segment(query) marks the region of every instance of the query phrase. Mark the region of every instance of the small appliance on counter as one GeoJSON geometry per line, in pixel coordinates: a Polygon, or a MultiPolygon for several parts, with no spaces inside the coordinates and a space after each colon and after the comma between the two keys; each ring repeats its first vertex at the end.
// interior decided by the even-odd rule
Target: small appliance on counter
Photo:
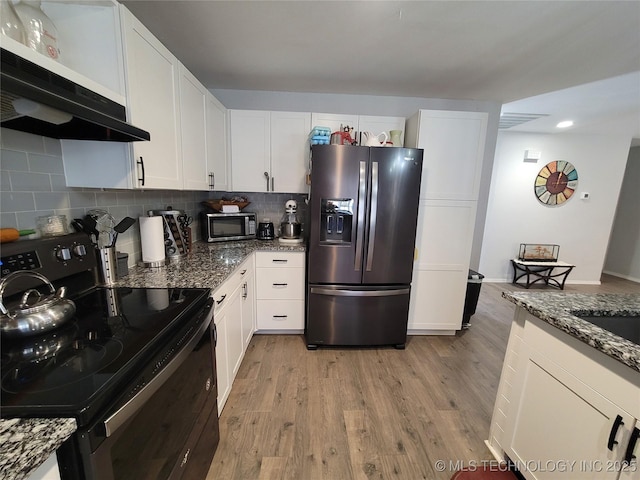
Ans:
{"type": "Polygon", "coordinates": [[[273,222],[271,222],[269,218],[263,218],[261,222],[258,225],[257,239],[262,240],[271,240],[275,239],[275,231],[273,222]]]}
{"type": "Polygon", "coordinates": [[[298,219],[297,212],[297,202],[294,200],[288,200],[285,205],[285,213],[281,219],[280,230],[280,235],[279,239],[280,243],[289,244],[298,244],[303,242],[301,224],[298,219]]]}

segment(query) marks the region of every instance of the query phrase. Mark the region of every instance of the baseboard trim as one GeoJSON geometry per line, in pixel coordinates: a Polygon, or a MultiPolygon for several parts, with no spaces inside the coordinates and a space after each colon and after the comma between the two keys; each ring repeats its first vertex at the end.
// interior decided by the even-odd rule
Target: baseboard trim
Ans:
{"type": "Polygon", "coordinates": [[[603,273],[630,281],[634,282],[635,283],[640,283],[640,278],[637,278],[632,276],[626,275],[616,272],[605,270],[603,270],[603,273]]]}

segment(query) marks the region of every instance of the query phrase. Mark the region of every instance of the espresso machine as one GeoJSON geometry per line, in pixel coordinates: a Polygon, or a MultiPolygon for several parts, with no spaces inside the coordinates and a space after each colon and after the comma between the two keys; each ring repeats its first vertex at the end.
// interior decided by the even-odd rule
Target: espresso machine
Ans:
{"type": "Polygon", "coordinates": [[[294,200],[288,200],[285,205],[285,212],[281,220],[279,242],[285,244],[298,244],[303,242],[302,233],[302,227],[297,215],[297,202],[294,200]]]}

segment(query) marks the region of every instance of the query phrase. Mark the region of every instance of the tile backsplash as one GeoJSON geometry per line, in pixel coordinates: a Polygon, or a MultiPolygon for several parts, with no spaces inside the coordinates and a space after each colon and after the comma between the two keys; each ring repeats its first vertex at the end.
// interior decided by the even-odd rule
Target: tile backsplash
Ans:
{"type": "MultiPolygon", "coordinates": [[[[258,221],[267,216],[277,226],[284,211],[284,203],[291,198],[297,200],[302,220],[306,212],[305,195],[295,194],[186,191],[162,190],[122,190],[66,187],[61,148],[58,140],[2,128],[0,132],[0,227],[11,227],[19,229],[35,229],[36,217],[55,214],[66,215],[68,222],[75,218],[83,217],[89,209],[99,208],[109,211],[118,221],[127,216],[135,218],[146,215],[147,210],[165,209],[169,206],[184,211],[195,219],[192,227],[195,240],[200,238],[198,215],[201,209],[200,202],[205,199],[245,195],[251,203],[245,210],[257,214],[258,221]]],[[[141,251],[139,229],[137,223],[126,232],[118,237],[117,250],[129,253],[129,264],[133,265],[141,259],[141,251]]]]}

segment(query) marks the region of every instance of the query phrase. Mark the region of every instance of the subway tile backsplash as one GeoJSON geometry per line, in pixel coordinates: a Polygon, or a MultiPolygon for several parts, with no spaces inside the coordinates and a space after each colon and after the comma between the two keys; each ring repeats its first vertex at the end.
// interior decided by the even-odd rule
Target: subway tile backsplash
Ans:
{"type": "MultiPolygon", "coordinates": [[[[60,141],[0,127],[0,227],[11,227],[19,229],[35,229],[36,217],[55,214],[66,215],[69,223],[73,218],[82,218],[89,209],[100,208],[109,211],[118,221],[127,216],[135,218],[146,215],[147,210],[165,209],[169,206],[184,211],[194,219],[192,226],[194,238],[201,239],[198,218],[201,200],[243,195],[252,203],[244,210],[257,213],[258,222],[266,217],[271,219],[277,227],[284,212],[285,202],[290,199],[297,199],[301,221],[306,213],[305,195],[297,194],[183,191],[163,190],[121,190],[66,187],[60,141]]],[[[138,223],[118,237],[117,250],[129,253],[129,264],[134,265],[142,258],[138,223]]]]}

